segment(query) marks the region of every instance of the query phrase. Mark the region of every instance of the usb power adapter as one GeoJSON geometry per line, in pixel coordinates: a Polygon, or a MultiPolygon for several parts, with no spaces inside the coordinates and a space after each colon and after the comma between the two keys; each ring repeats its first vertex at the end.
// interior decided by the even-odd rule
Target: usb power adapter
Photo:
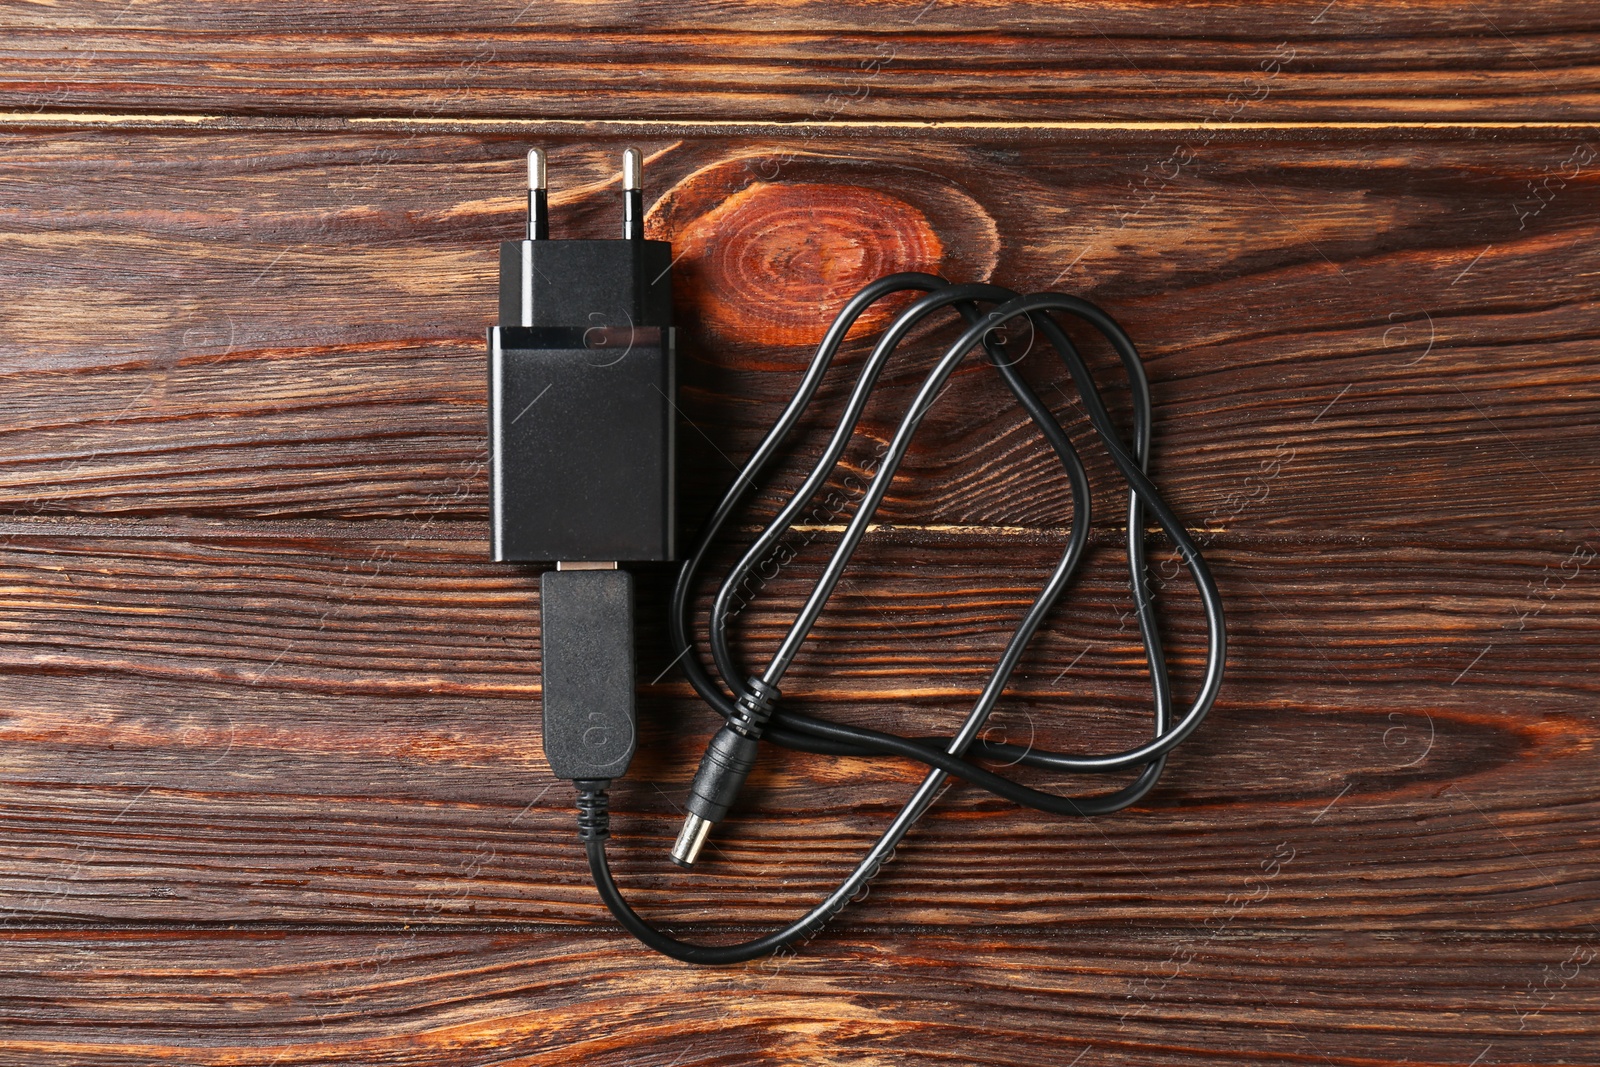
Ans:
{"type": "Polygon", "coordinates": [[[643,238],[642,157],[632,148],[624,155],[623,237],[613,240],[549,240],[545,161],[538,149],[529,154],[529,213],[526,239],[502,242],[498,325],[489,329],[493,556],[496,560],[582,562],[663,561],[674,559],[674,482],[675,390],[670,243],[643,238]]]}
{"type": "Polygon", "coordinates": [[[500,245],[499,324],[489,329],[492,549],[494,560],[556,562],[541,578],[543,745],[553,772],[567,780],[598,780],[623,773],[635,748],[632,579],[617,563],[673,560],[675,551],[675,387],[670,244],[643,237],[642,154],[631,148],[623,156],[623,222],[620,240],[551,240],[545,156],[536,148],[528,154],[527,236],[500,245]]]}

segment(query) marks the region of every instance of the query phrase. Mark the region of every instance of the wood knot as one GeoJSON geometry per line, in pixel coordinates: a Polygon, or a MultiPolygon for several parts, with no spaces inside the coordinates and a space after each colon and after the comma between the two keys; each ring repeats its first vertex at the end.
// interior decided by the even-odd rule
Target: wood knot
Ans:
{"type": "MultiPolygon", "coordinates": [[[[805,178],[829,180],[758,181],[743,166],[717,165],[690,176],[658,203],[647,223],[652,235],[673,242],[678,299],[694,308],[683,320],[728,339],[778,346],[814,346],[845,302],[865,285],[886,274],[903,271],[940,273],[950,267],[952,243],[971,243],[971,231],[991,229],[987,215],[967,198],[964,211],[947,212],[949,194],[926,196],[889,166],[882,187],[843,183],[814,163],[805,178]],[[934,218],[957,229],[947,238],[930,219],[934,218]]],[[[904,301],[885,301],[861,317],[857,330],[879,329],[904,301]]],[[[986,276],[992,257],[980,254],[978,267],[986,276]]],[[[970,255],[956,255],[957,266],[970,269],[970,255]]]]}

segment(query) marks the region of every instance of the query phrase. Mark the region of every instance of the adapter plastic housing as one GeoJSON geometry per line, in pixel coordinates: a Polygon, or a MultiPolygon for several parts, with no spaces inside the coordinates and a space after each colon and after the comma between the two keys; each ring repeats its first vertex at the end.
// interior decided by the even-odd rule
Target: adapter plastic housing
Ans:
{"type": "Polygon", "coordinates": [[[512,240],[502,243],[498,325],[488,330],[492,555],[496,561],[668,561],[675,558],[676,375],[669,243],[660,240],[512,240]]]}

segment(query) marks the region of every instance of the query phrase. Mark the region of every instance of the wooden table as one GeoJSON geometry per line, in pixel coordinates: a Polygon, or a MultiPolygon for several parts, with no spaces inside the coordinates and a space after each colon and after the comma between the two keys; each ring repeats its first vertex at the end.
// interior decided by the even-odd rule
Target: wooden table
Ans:
{"type": "MultiPolygon", "coordinates": [[[[35,1064],[1137,1064],[1543,1064],[1600,1062],[1596,752],[1600,586],[1600,306],[1600,10],[1569,2],[877,3],[178,3],[63,0],[0,14],[0,332],[4,385],[0,464],[0,1063],[35,1064]],[[550,149],[556,237],[616,231],[616,158],[629,143],[646,150],[651,232],[679,244],[685,512],[701,516],[792,388],[827,311],[870,276],[904,266],[1088,295],[1120,316],[1143,348],[1158,416],[1154,471],[1216,568],[1233,630],[1223,698],[1147,801],[1112,818],[1047,819],[956,784],[859,903],[798,953],[737,969],[691,969],[642,951],[600,908],[574,843],[569,788],[548,778],[539,748],[536,568],[487,563],[483,329],[493,316],[497,241],[518,233],[524,150],[550,149]]],[[[960,372],[785,690],[795,707],[908,732],[950,730],[1062,543],[1071,520],[1066,485],[991,371],[960,372]]],[[[793,917],[831,887],[915,784],[915,767],[770,752],[703,870],[678,874],[665,855],[695,754],[714,723],[675,672],[660,621],[666,574],[642,571],[644,751],[615,795],[618,875],[652,918],[708,940],[793,917]]],[[[1082,752],[1138,739],[1148,698],[1119,564],[1117,485],[1094,451],[1098,528],[1084,574],[1023,667],[990,733],[1082,752]]],[[[769,649],[843,519],[830,513],[740,619],[745,653],[769,649]]],[[[879,448],[941,334],[931,334],[874,401],[850,464],[879,448]]],[[[1192,691],[1202,633],[1192,592],[1158,582],[1179,678],[1192,691]]],[[[1024,370],[1087,447],[1082,417],[1060,367],[1039,355],[1024,370]]],[[[796,440],[795,462],[823,440],[820,420],[796,440]]]]}

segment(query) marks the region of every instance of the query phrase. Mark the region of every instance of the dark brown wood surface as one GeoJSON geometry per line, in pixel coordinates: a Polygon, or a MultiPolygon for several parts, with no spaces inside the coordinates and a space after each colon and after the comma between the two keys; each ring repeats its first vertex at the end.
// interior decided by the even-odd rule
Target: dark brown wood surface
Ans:
{"type": "Polygon", "coordinates": [[[349,5],[328,0],[118,3],[59,0],[50,4],[11,4],[0,49],[0,105],[23,110],[77,108],[261,114],[788,120],[826,123],[852,120],[1193,121],[1205,118],[1293,121],[1591,121],[1600,116],[1600,18],[1588,0],[1421,0],[1240,0],[1179,4],[1126,0],[1111,3],[917,0],[780,3],[745,0],[698,4],[659,0],[503,0],[349,5]]]}
{"type": "MultiPolygon", "coordinates": [[[[1600,802],[1595,793],[1600,634],[1600,251],[1596,17],[1591,4],[925,4],[897,4],[10,5],[0,22],[0,1064],[1221,1064],[1600,1064],[1600,802]],[[518,232],[522,152],[550,149],[556,237],[616,231],[615,161],[628,143],[646,150],[650,229],[679,252],[684,511],[703,515],[791,391],[830,310],[874,275],[901,267],[1086,294],[1114,311],[1142,346],[1157,406],[1155,474],[1216,568],[1232,637],[1223,698],[1145,803],[1111,818],[1053,820],[955,784],[860,901],[797,953],[731,970],[695,970],[649,954],[609,921],[575,849],[569,789],[546,774],[539,741],[537,568],[487,563],[483,328],[493,315],[497,241],[518,232]]],[[[959,371],[784,689],[805,710],[904,732],[940,732],[960,717],[1066,538],[1067,486],[991,372],[959,371]]],[[[615,791],[617,875],[650,916],[710,940],[793,917],[832,887],[920,778],[913,767],[769,752],[701,870],[684,875],[664,859],[710,718],[675,671],[662,620],[668,573],[640,572],[642,753],[615,791]]],[[[1087,450],[1099,525],[1083,575],[1024,663],[988,736],[1083,752],[1139,739],[1148,698],[1119,553],[1120,498],[1060,366],[1031,348],[1022,369],[1087,450]]],[[[848,514],[824,508],[792,537],[800,555],[739,615],[741,656],[772,649],[848,514]]],[[[885,441],[948,329],[938,328],[885,377],[846,464],[857,471],[885,441]]],[[[1153,551],[1179,686],[1192,692],[1204,642],[1195,600],[1159,539],[1153,551]]],[[[829,430],[819,417],[741,523],[758,523],[829,430]]],[[[835,412],[865,348],[855,342],[819,405],[835,412]]],[[[1127,410],[1108,352],[1088,345],[1114,413],[1127,410]]]]}

